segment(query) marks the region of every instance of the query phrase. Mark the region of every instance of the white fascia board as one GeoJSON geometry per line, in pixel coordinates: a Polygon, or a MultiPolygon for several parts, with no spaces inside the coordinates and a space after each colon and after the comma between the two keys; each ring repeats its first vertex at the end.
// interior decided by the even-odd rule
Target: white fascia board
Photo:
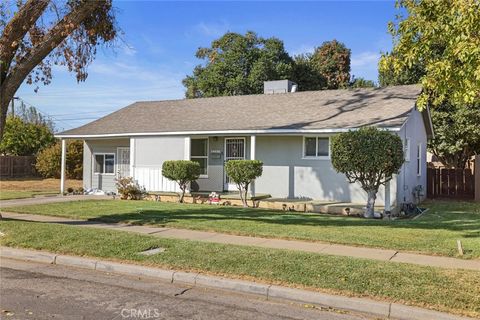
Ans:
{"type": "MultiPolygon", "coordinates": [[[[339,128],[335,129],[274,129],[252,130],[231,130],[209,131],[187,131],[165,132],[156,132],[134,133],[99,134],[85,135],[63,135],[59,134],[54,136],[58,138],[69,139],[103,138],[123,137],[154,136],[162,136],[205,135],[243,135],[254,134],[275,135],[282,134],[291,135],[323,133],[336,133],[347,132],[351,130],[356,130],[359,128],[339,128]]],[[[389,127],[382,129],[389,131],[396,132],[400,131],[400,127],[389,127]]]]}

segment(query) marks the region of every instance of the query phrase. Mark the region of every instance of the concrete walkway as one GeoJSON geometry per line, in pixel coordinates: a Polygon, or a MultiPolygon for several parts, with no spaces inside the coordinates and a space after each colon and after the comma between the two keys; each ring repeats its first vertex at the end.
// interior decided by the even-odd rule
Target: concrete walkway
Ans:
{"type": "Polygon", "coordinates": [[[480,260],[466,260],[446,257],[417,254],[401,252],[393,250],[358,247],[317,242],[275,239],[257,237],[239,236],[220,233],[181,229],[130,225],[115,223],[105,223],[93,221],[77,220],[65,218],[39,215],[2,212],[3,218],[49,223],[54,223],[96,228],[124,231],[150,235],[163,238],[171,238],[226,244],[251,246],[267,248],[295,250],[299,251],[369,259],[383,261],[397,262],[436,267],[458,269],[467,269],[480,271],[480,260]]]}

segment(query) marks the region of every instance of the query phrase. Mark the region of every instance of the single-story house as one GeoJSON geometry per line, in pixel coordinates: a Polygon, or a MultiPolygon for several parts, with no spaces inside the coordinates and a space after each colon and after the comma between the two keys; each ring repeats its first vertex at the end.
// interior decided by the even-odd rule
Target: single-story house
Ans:
{"type": "Polygon", "coordinates": [[[161,173],[162,163],[167,160],[187,159],[199,162],[202,169],[202,175],[191,188],[196,191],[221,191],[235,190],[225,173],[224,162],[233,159],[258,159],[264,162],[264,173],[255,183],[253,192],[269,194],[276,198],[287,198],[325,200],[358,203],[365,203],[367,195],[358,184],[350,184],[344,175],[335,171],[330,160],[330,139],[333,135],[366,126],[377,126],[401,137],[405,150],[405,162],[401,170],[377,196],[377,203],[389,206],[413,201],[413,191],[419,186],[426,189],[426,150],[427,140],[434,135],[428,108],[421,112],[416,107],[416,100],[421,88],[415,85],[376,88],[296,92],[296,86],[288,80],[265,82],[265,94],[159,101],[143,101],[135,103],[81,127],[60,133],[56,136],[62,139],[82,139],[84,143],[84,161],[83,182],[86,189],[95,188],[112,192],[116,192],[115,179],[120,176],[131,176],[148,191],[167,192],[179,190],[175,183],[164,178],[161,173]]]}

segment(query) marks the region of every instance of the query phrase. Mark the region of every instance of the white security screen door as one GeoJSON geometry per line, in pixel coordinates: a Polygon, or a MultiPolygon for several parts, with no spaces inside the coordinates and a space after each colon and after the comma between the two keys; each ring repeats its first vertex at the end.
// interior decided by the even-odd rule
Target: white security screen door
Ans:
{"type": "Polygon", "coordinates": [[[119,178],[122,177],[129,177],[130,175],[130,148],[128,147],[120,147],[118,148],[117,149],[117,174],[119,178]]]}
{"type": "MultiPolygon", "coordinates": [[[[225,162],[232,160],[245,160],[245,138],[225,138],[225,162]]],[[[225,172],[224,189],[227,190],[236,190],[237,188],[235,184],[230,182],[228,177],[225,172]]]]}

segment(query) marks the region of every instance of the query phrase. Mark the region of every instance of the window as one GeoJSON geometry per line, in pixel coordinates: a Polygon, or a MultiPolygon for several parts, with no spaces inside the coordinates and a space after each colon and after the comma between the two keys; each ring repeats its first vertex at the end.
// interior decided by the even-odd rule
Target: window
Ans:
{"type": "Polygon", "coordinates": [[[421,144],[418,144],[417,149],[417,176],[420,176],[421,174],[422,159],[421,155],[422,153],[422,148],[421,144]]]}
{"type": "Polygon", "coordinates": [[[405,161],[410,161],[410,139],[407,138],[405,141],[404,150],[404,157],[405,161]]]}
{"type": "Polygon", "coordinates": [[[206,177],[208,173],[208,138],[204,138],[200,139],[191,139],[191,161],[194,161],[199,163],[201,168],[201,176],[206,177]]]}
{"type": "Polygon", "coordinates": [[[94,173],[97,174],[114,174],[115,162],[115,154],[95,154],[94,157],[95,161],[94,166],[94,173]]]}
{"type": "Polygon", "coordinates": [[[329,157],[330,148],[329,143],[329,137],[304,137],[304,155],[303,153],[304,158],[325,158],[329,157]]]}

